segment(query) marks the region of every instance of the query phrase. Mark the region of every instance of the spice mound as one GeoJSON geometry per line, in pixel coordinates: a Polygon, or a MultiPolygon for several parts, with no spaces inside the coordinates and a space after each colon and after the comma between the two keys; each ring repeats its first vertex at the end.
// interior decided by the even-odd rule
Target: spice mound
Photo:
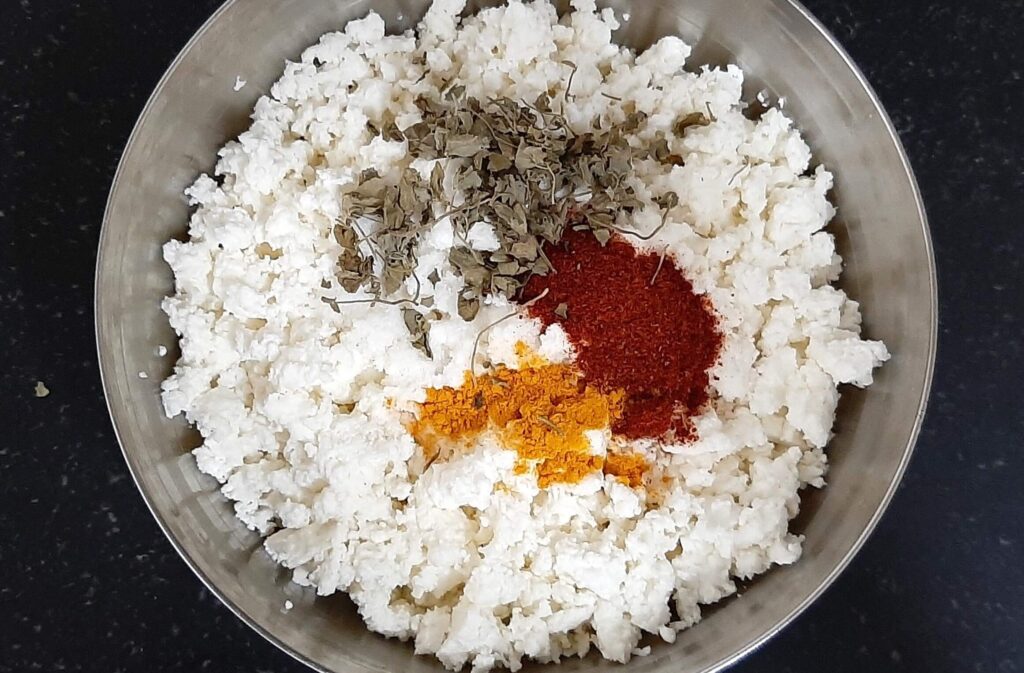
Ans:
{"type": "Polygon", "coordinates": [[[623,413],[613,422],[613,431],[628,438],[665,437],[681,443],[696,438],[691,418],[702,411],[709,401],[709,371],[717,361],[724,340],[707,297],[696,295],[691,284],[672,260],[652,253],[641,253],[618,236],[604,245],[587,231],[570,230],[557,245],[548,245],[547,253],[556,273],[532,278],[523,292],[526,300],[535,299],[528,310],[547,325],[559,321],[578,351],[578,364],[588,379],[603,390],[623,391],[624,399],[623,413]]]}
{"type": "Polygon", "coordinates": [[[463,386],[429,389],[411,430],[422,446],[430,448],[432,462],[445,450],[442,444],[446,439],[467,444],[489,429],[494,430],[502,446],[518,453],[516,471],[521,474],[535,469],[540,487],[561,483],[575,483],[602,468],[633,486],[641,484],[645,463],[627,465],[622,461],[605,458],[606,430],[621,414],[623,394],[617,391],[606,393],[586,384],[574,367],[558,364],[544,364],[518,369],[500,367],[485,375],[475,376],[468,371],[463,386]]]}

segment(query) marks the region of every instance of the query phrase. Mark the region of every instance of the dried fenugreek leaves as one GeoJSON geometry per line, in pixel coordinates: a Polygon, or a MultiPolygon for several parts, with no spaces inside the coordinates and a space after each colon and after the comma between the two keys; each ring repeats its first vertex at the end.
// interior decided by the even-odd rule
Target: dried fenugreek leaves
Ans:
{"type": "MultiPolygon", "coordinates": [[[[449,88],[441,100],[417,98],[423,119],[402,131],[390,120],[370,131],[392,141],[406,141],[412,159],[448,161],[448,177],[441,161],[435,163],[427,180],[411,165],[403,170],[396,185],[386,183],[374,170],[365,171],[343,194],[344,215],[334,227],[334,238],[342,248],[337,267],[337,281],[349,293],[363,288],[374,298],[362,301],[384,301],[413,277],[417,288],[414,299],[385,302],[419,305],[421,280],[415,276],[419,235],[445,217],[449,218],[457,244],[450,250],[449,261],[465,282],[457,304],[460,317],[472,321],[487,294],[501,294],[513,299],[531,276],[553,272],[543,245],[559,241],[566,226],[590,230],[603,245],[616,233],[648,239],[658,231],[643,235],[616,226],[617,217],[643,207],[630,182],[636,160],[647,159],[680,166],[683,158],[671,153],[663,133],[642,148],[633,147],[628,140],[647,122],[644,112],[630,112],[622,123],[603,128],[597,119],[586,133],[574,133],[546,94],[531,103],[502,97],[482,102],[466,95],[463,86],[449,88]],[[468,242],[471,227],[482,222],[492,226],[498,242],[497,250],[475,250],[468,242]],[[455,206],[448,197],[449,191],[462,199],[455,206]]],[[[429,356],[426,340],[429,320],[413,308],[405,308],[405,322],[418,345],[429,356]]],[[[682,116],[672,130],[679,136],[691,127],[708,125],[712,120],[700,112],[682,116]]],[[[663,210],[662,227],[669,210],[678,204],[678,195],[669,191],[655,200],[663,210]]],[[[427,281],[438,282],[435,273],[427,281]]]]}

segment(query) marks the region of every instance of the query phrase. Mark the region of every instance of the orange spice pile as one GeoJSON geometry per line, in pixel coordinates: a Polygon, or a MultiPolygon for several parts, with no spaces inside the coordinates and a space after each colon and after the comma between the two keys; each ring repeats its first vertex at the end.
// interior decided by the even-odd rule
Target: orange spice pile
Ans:
{"type": "Polygon", "coordinates": [[[646,464],[641,456],[631,454],[602,456],[592,454],[586,431],[607,429],[622,413],[622,392],[605,393],[586,385],[578,371],[569,365],[544,364],[527,360],[523,369],[498,368],[486,375],[474,376],[468,371],[462,386],[430,389],[411,430],[420,444],[434,451],[440,439],[466,442],[488,429],[493,429],[501,443],[518,454],[517,473],[525,473],[534,468],[541,488],[557,483],[577,483],[589,474],[603,469],[634,487],[641,483],[646,464]]]}
{"type": "Polygon", "coordinates": [[[605,473],[615,476],[628,485],[635,488],[642,484],[644,475],[648,467],[646,460],[642,455],[633,453],[624,454],[608,454],[603,467],[605,473]]]}

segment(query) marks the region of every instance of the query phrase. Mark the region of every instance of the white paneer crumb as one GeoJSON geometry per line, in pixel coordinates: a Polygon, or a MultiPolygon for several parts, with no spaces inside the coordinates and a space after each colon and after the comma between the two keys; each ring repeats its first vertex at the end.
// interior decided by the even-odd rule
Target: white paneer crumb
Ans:
{"type": "Polygon", "coordinates": [[[243,79],[239,76],[236,76],[235,81],[233,85],[233,90],[237,92],[246,86],[247,81],[243,79]]]}
{"type": "Polygon", "coordinates": [[[284,610],[289,611],[293,609],[294,605],[292,601],[290,600],[286,600],[283,605],[284,609],[284,610]]]}
{"type": "Polygon", "coordinates": [[[148,379],[149,377],[148,373],[147,373],[143,371],[139,371],[137,375],[139,379],[148,379]]]}
{"type": "MultiPolygon", "coordinates": [[[[416,34],[386,36],[383,20],[373,13],[310,46],[256,105],[251,128],[220,150],[215,179],[202,175],[186,192],[195,211],[189,222],[190,241],[166,243],[163,256],[175,274],[176,290],[162,305],[180,339],[181,357],[161,389],[167,415],[183,413],[205,438],[194,454],[200,469],[218,479],[241,521],[266,537],[265,548],[301,585],[315,587],[319,595],[347,592],[372,630],[414,642],[417,653],[434,654],[450,669],[520,668],[527,659],[550,663],[594,649],[622,663],[651,650],[637,645],[646,633],[668,642],[701,618],[701,607],[735,593],[735,582],[800,558],[802,538],[787,530],[804,486],[822,487],[840,382],[865,386],[888,353],[881,343],[861,340],[859,307],[831,285],[842,266],[829,232],[831,173],[817,166],[800,134],[777,108],[754,121],[743,116],[743,74],[737,67],[684,69],[691,47],[670,36],[638,55],[611,42],[618,22],[611,10],[596,11],[594,0],[574,0],[575,13],[561,21],[548,0],[515,1],[460,19],[466,0],[435,0],[416,34]],[[431,387],[460,385],[469,367],[477,334],[512,310],[507,297],[490,297],[469,323],[457,315],[462,281],[447,258],[455,239],[446,218],[421,235],[416,274],[439,316],[427,334],[432,358],[412,345],[399,306],[349,302],[335,311],[323,300],[349,297],[338,287],[328,290],[340,249],[330,230],[344,208],[342,188],[370,168],[388,180],[410,161],[405,144],[375,137],[367,128],[391,119],[403,129],[420,120],[417,96],[437,97],[441,86],[463,84],[469,96],[531,100],[566,87],[566,61],[575,64],[572,96],[564,97],[564,116],[575,131],[622,121],[634,109],[648,116],[633,140],[648,143],[660,133],[684,165],[637,161],[635,228],[653,232],[662,219],[654,198],[670,190],[682,198],[644,249],[667,253],[715,307],[726,342],[712,378],[713,404],[696,421],[698,440],[678,445],[637,444],[666,486],[656,499],[598,473],[576,484],[539,488],[533,475],[516,473],[516,456],[487,434],[473,450],[427,466],[404,422],[431,387]],[[712,110],[713,123],[675,135],[672,123],[682,115],[712,110]]],[[[519,341],[551,362],[572,362],[574,351],[563,329],[521,316],[495,326],[481,341],[477,360],[516,366],[519,341]]],[[[476,250],[493,250],[494,228],[480,222],[468,240],[476,250]]]]}
{"type": "Polygon", "coordinates": [[[43,398],[47,397],[50,393],[50,391],[46,385],[41,381],[37,381],[34,387],[34,393],[35,397],[39,398],[43,398]]]}
{"type": "Polygon", "coordinates": [[[168,353],[167,347],[163,345],[159,345],[156,350],[156,355],[159,357],[165,357],[168,353]]]}
{"type": "Polygon", "coordinates": [[[470,246],[474,249],[480,251],[494,251],[499,249],[500,244],[493,226],[485,222],[478,222],[469,229],[466,239],[470,246]]]}

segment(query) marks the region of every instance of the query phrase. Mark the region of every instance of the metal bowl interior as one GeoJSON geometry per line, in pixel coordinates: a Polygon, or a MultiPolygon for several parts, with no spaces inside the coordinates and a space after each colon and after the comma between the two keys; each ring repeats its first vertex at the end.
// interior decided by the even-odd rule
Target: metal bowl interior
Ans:
{"type": "MultiPolygon", "coordinates": [[[[212,169],[218,148],[245,128],[255,99],[280,75],[285,58],[295,58],[321,35],[372,9],[384,16],[391,31],[413,27],[429,2],[410,0],[233,0],[221,8],[188,44],[154,92],[131,137],[113,185],[103,227],[97,271],[96,319],[102,375],[111,414],[128,464],[149,507],[178,551],[210,589],[255,630],[308,665],[324,671],[377,671],[436,672],[443,669],[434,658],[414,656],[411,646],[369,633],[346,597],[319,599],[297,586],[263,553],[259,538],[241,525],[211,479],[199,473],[189,452],[199,439],[182,419],[166,419],[159,400],[159,383],[169,372],[176,354],[175,337],[160,309],[161,298],[173,291],[173,277],[160,256],[163,242],[185,236],[189,211],[182,192],[200,172],[212,169]],[[170,357],[157,358],[154,350],[161,344],[171,347],[170,357]],[[232,91],[236,75],[249,82],[240,92],[232,91]]],[[[747,74],[750,95],[762,89],[786,98],[786,109],[805,133],[818,159],[836,174],[837,221],[830,225],[847,263],[842,285],[864,308],[866,335],[885,341],[894,355],[868,391],[845,389],[830,455],[829,488],[803,495],[803,512],[794,525],[806,536],[803,558],[793,566],[775,569],[743,588],[742,595],[707,610],[705,619],[672,644],[657,643],[651,656],[633,659],[629,671],[705,672],[727,666],[773,635],[823,591],[852,557],[885,509],[909,458],[923,416],[934,358],[937,317],[934,263],[925,216],[911,170],[884,111],[851,61],[806,10],[789,0],[621,0],[598,3],[632,15],[615,39],[638,49],[664,35],[677,33],[696,47],[691,64],[738,64],[747,74]]],[[[564,662],[561,670],[621,670],[620,666],[592,658],[564,662]]]]}

